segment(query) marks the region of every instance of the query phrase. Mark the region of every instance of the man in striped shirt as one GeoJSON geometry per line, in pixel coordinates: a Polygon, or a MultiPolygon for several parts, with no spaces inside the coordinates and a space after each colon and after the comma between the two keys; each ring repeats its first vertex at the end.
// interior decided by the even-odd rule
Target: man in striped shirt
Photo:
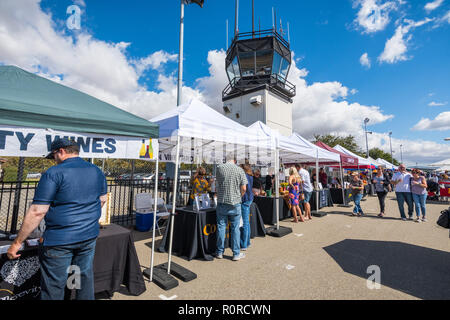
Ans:
{"type": "Polygon", "coordinates": [[[231,247],[233,254],[233,261],[237,261],[246,256],[240,252],[240,232],[239,227],[241,216],[241,200],[246,191],[246,186],[248,182],[245,173],[242,168],[236,165],[236,161],[234,155],[228,155],[226,163],[218,166],[216,171],[217,185],[217,201],[218,203],[216,212],[217,220],[217,241],[216,258],[220,259],[223,258],[225,239],[226,226],[230,221],[231,247]]]}

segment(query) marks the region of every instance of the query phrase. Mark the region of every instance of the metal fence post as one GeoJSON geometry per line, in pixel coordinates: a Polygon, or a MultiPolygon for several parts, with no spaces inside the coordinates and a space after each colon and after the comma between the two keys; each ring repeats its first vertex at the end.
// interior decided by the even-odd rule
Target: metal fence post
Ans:
{"type": "Polygon", "coordinates": [[[22,185],[22,184],[24,169],[25,158],[20,156],[19,160],[17,178],[17,182],[15,190],[14,201],[13,211],[12,215],[11,226],[10,232],[13,234],[17,232],[18,214],[19,214],[20,200],[22,185]]]}

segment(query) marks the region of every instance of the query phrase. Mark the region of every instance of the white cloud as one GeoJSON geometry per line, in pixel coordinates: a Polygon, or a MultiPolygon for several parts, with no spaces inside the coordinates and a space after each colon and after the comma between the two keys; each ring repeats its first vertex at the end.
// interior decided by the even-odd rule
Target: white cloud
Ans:
{"type": "MultiPolygon", "coordinates": [[[[177,91],[175,70],[167,71],[167,63],[176,61],[177,55],[162,51],[157,51],[142,58],[131,58],[127,56],[127,50],[132,44],[124,42],[110,43],[96,39],[83,30],[74,36],[68,32],[58,30],[50,15],[42,11],[37,0],[24,0],[20,1],[0,1],[0,63],[16,65],[63,84],[82,91],[144,118],[149,119],[176,106],[177,91]],[[158,75],[154,91],[139,83],[141,78],[146,70],[154,70],[158,75]]],[[[394,117],[384,114],[380,107],[364,105],[346,100],[349,95],[356,93],[356,89],[351,90],[339,82],[319,82],[308,84],[305,78],[308,74],[307,69],[298,69],[295,57],[288,79],[297,86],[297,94],[293,103],[293,121],[295,130],[309,139],[315,134],[323,134],[334,133],[355,135],[362,146],[364,145],[362,125],[365,117],[370,118],[370,124],[381,123],[394,117]]],[[[197,80],[193,87],[183,86],[184,102],[194,97],[202,100],[218,110],[222,110],[221,93],[228,81],[224,67],[225,51],[212,50],[208,53],[209,75],[197,80]]],[[[436,156],[436,150],[445,150],[446,146],[437,147],[431,143],[435,148],[425,154],[420,150],[410,156],[436,156]]],[[[422,145],[421,143],[409,142],[413,144],[422,145]]]]}
{"type": "Polygon", "coordinates": [[[438,115],[435,119],[423,118],[412,128],[412,130],[419,131],[444,131],[449,130],[450,132],[450,111],[446,111],[448,112],[443,112],[438,115]]]}
{"type": "MultiPolygon", "coordinates": [[[[424,165],[428,164],[448,158],[450,151],[450,144],[441,144],[433,141],[421,140],[399,139],[395,137],[395,132],[391,139],[392,143],[393,157],[400,161],[400,145],[403,145],[402,149],[403,161],[408,165],[415,165],[417,163],[424,165]]],[[[377,147],[390,154],[390,145],[388,133],[373,133],[372,135],[368,135],[368,140],[369,148],[373,148],[377,147]]],[[[358,139],[359,144],[365,146],[365,139],[362,134],[358,139]]]]}
{"type": "Polygon", "coordinates": [[[393,1],[388,1],[384,2],[377,0],[354,0],[353,5],[354,8],[361,7],[359,11],[355,20],[356,24],[363,29],[363,33],[373,33],[384,30],[390,21],[390,13],[398,9],[399,5],[403,4],[403,0],[393,1]]]}
{"type": "Polygon", "coordinates": [[[435,22],[434,28],[436,28],[442,26],[444,24],[450,24],[450,10],[448,11],[447,11],[445,15],[440,18],[436,19],[436,24],[435,22]]]}
{"type": "Polygon", "coordinates": [[[443,103],[435,102],[434,101],[430,103],[429,102],[428,106],[443,106],[447,105],[447,102],[443,103]]]}
{"type": "Polygon", "coordinates": [[[371,67],[371,63],[370,58],[369,58],[367,53],[364,53],[360,58],[360,63],[361,65],[366,67],[369,68],[371,67]]]}
{"type": "Polygon", "coordinates": [[[412,35],[408,35],[409,32],[414,29],[421,26],[433,21],[433,19],[426,18],[424,20],[416,22],[411,20],[405,19],[402,25],[398,26],[393,37],[387,40],[384,50],[378,58],[379,63],[388,63],[392,64],[401,61],[405,61],[411,59],[407,54],[408,48],[408,44],[412,38],[412,35]]]}
{"type": "Polygon", "coordinates": [[[430,2],[425,5],[425,10],[429,13],[434,10],[441,6],[444,0],[437,0],[430,2]]]}

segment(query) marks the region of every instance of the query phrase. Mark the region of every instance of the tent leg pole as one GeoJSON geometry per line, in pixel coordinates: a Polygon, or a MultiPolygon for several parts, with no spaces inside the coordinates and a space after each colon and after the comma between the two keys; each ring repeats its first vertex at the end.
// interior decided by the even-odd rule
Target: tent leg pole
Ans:
{"type": "Polygon", "coordinates": [[[319,184],[319,172],[318,155],[318,150],[316,150],[316,183],[317,187],[316,196],[316,212],[320,211],[319,210],[319,191],[320,193],[319,184]]]}
{"type": "Polygon", "coordinates": [[[155,244],[156,228],[157,218],[156,220],[157,208],[157,202],[158,198],[157,191],[158,193],[159,162],[159,154],[157,154],[155,173],[155,177],[154,204],[153,224],[152,241],[152,251],[151,255],[150,274],[150,282],[152,282],[153,278],[154,258],[155,244]]]}
{"type": "Polygon", "coordinates": [[[173,201],[171,217],[170,230],[170,238],[169,245],[168,262],[167,273],[170,274],[171,261],[173,238],[174,223],[175,217],[176,201],[178,182],[178,170],[179,164],[180,142],[180,138],[178,135],[177,139],[176,158],[176,160],[174,181],[173,196],[173,201]]]}

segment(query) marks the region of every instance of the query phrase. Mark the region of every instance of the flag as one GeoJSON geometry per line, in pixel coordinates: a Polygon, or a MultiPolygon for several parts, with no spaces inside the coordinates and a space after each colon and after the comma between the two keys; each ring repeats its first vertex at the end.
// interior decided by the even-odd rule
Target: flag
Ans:
{"type": "Polygon", "coordinates": [[[204,1],[205,0],[185,0],[185,3],[188,4],[194,3],[197,4],[201,7],[203,7],[204,1]]]}

